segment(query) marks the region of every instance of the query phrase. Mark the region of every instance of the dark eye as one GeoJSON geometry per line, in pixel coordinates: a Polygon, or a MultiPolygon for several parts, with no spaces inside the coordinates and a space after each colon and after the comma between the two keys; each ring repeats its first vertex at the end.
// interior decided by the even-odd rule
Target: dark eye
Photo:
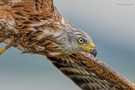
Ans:
{"type": "Polygon", "coordinates": [[[82,38],[78,38],[80,39],[78,40],[79,44],[83,44],[85,42],[84,38],[80,37],[82,38]]]}

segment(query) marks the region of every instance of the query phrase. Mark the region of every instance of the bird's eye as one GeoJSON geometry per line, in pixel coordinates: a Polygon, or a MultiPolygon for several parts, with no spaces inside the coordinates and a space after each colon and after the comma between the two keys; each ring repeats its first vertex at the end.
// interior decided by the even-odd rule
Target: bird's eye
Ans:
{"type": "Polygon", "coordinates": [[[84,38],[80,37],[82,38],[78,38],[80,39],[78,40],[79,44],[83,44],[85,42],[84,38]]]}

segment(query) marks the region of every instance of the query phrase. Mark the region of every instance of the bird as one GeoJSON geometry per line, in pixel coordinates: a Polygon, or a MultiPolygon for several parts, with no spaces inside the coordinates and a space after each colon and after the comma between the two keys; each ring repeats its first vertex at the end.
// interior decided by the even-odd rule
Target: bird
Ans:
{"type": "Polygon", "coordinates": [[[6,1],[1,0],[0,3],[0,43],[4,43],[8,44],[1,49],[0,50],[0,54],[2,55],[5,51],[11,47],[13,47],[17,48],[24,53],[38,54],[46,56],[51,63],[56,67],[65,75],[73,81],[82,90],[135,90],[135,84],[127,79],[116,71],[112,69],[107,65],[100,60],[96,58],[97,53],[96,46],[92,40],[92,38],[85,32],[79,28],[75,26],[62,16],[54,5],[53,0],[4,0],[6,1]]]}

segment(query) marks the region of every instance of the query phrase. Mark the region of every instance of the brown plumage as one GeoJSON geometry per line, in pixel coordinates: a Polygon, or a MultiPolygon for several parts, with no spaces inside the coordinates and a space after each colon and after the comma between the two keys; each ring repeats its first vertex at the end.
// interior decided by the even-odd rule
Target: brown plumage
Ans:
{"type": "Polygon", "coordinates": [[[46,55],[47,58],[63,73],[68,77],[74,81],[82,90],[135,90],[135,84],[123,77],[119,74],[110,68],[99,60],[94,58],[91,54],[96,55],[95,46],[92,42],[92,41],[89,35],[82,31],[81,30],[70,23],[64,18],[62,16],[57,10],[52,1],[53,0],[25,0],[19,1],[21,0],[4,0],[6,1],[1,0],[0,3],[0,42],[3,42],[8,44],[7,46],[0,50],[0,54],[1,54],[5,51],[12,46],[13,46],[19,49],[24,53],[30,53],[46,55]]]}
{"type": "Polygon", "coordinates": [[[115,71],[98,59],[93,58],[90,54],[86,53],[77,53],[79,54],[74,54],[67,57],[51,57],[49,58],[52,62],[59,70],[72,80],[83,90],[135,90],[135,84],[130,81],[115,71]]]}

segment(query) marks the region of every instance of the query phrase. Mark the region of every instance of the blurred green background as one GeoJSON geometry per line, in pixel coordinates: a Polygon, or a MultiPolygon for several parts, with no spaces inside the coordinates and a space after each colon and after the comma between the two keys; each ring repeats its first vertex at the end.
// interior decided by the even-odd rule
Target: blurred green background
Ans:
{"type": "MultiPolygon", "coordinates": [[[[75,25],[88,33],[92,38],[96,45],[98,51],[98,55],[97,58],[101,59],[111,67],[113,68],[134,82],[135,82],[135,24],[135,1],[133,0],[98,0],[54,0],[55,4],[60,12],[62,13],[62,15],[75,25]]],[[[62,74],[54,67],[51,64],[45,57],[46,56],[37,55],[25,54],[21,54],[21,52],[15,48],[10,48],[12,49],[7,50],[4,54],[0,56],[0,90],[80,90],[72,81],[67,78],[62,74]]],[[[0,44],[0,47],[2,47],[6,44],[0,44]]]]}

